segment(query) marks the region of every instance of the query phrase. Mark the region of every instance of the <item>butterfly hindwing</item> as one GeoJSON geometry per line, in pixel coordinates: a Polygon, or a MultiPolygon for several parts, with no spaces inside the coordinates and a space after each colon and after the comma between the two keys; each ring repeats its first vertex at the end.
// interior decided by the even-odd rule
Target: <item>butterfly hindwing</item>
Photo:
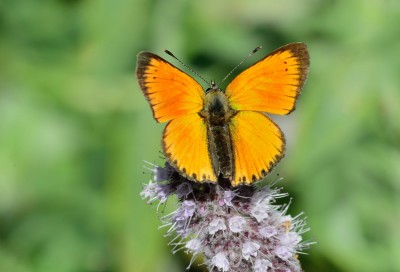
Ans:
{"type": "Polygon", "coordinates": [[[168,159],[169,163],[183,175],[189,179],[200,182],[215,182],[217,179],[213,170],[208,147],[207,131],[207,127],[203,119],[196,113],[183,116],[170,121],[164,129],[163,144],[164,153],[168,159]]]}
{"type": "Polygon", "coordinates": [[[140,87],[151,105],[154,117],[159,122],[165,122],[184,115],[198,113],[203,107],[204,92],[201,86],[191,77],[160,57],[149,52],[142,52],[138,54],[137,68],[136,72],[140,87]]]}
{"type": "Polygon", "coordinates": [[[287,114],[294,110],[296,100],[301,91],[307,77],[309,66],[309,57],[308,50],[305,44],[301,43],[291,43],[276,50],[241,73],[228,85],[225,92],[228,97],[231,107],[236,110],[245,110],[266,112],[274,114],[287,114]]]}
{"type": "Polygon", "coordinates": [[[285,142],[284,137],[280,129],[272,120],[262,113],[247,111],[240,111],[231,119],[229,125],[234,157],[234,174],[232,178],[232,185],[237,186],[243,184],[250,184],[263,178],[266,174],[270,172],[275,165],[283,157],[285,146],[285,142]]]}

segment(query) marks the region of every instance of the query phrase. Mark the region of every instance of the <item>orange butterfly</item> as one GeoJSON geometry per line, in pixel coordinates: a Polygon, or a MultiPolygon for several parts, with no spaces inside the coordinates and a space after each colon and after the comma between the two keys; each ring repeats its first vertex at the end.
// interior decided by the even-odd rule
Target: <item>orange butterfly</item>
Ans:
{"type": "Polygon", "coordinates": [[[138,53],[137,76],[141,89],[149,102],[156,122],[168,122],[164,130],[162,142],[164,153],[169,163],[185,177],[196,182],[217,182],[219,177],[228,178],[232,185],[250,184],[263,178],[284,155],[285,145],[284,137],[280,129],[264,112],[275,114],[287,114],[294,110],[296,101],[308,75],[309,57],[307,46],[302,43],[291,43],[274,51],[238,75],[223,91],[212,80],[210,88],[205,90],[191,77],[162,58],[149,52],[138,53]]]}

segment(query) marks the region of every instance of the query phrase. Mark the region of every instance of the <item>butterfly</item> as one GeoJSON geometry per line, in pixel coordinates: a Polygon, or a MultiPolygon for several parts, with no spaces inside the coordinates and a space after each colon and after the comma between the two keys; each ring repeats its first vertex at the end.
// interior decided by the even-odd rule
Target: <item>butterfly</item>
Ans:
{"type": "Polygon", "coordinates": [[[264,113],[284,115],[288,114],[294,110],[296,101],[308,76],[309,64],[309,55],[307,47],[304,43],[291,43],[277,49],[242,72],[228,84],[224,91],[213,81],[206,90],[193,78],[159,56],[149,52],[140,52],[137,57],[137,68],[136,73],[140,87],[150,104],[156,122],[168,122],[163,133],[162,146],[166,159],[183,176],[192,181],[217,183],[220,177],[228,179],[232,186],[251,184],[265,177],[282,158],[285,151],[285,141],[282,130],[264,113]]]}

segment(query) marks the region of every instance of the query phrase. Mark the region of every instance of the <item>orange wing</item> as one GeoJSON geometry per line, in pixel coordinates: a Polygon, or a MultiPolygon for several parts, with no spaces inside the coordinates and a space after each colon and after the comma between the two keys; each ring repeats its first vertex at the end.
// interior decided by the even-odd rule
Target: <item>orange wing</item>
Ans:
{"type": "Polygon", "coordinates": [[[216,181],[216,177],[213,170],[208,149],[207,128],[203,119],[197,114],[202,110],[205,93],[200,85],[192,78],[162,58],[154,54],[147,52],[138,53],[137,76],[140,86],[151,106],[154,117],[158,122],[163,122],[170,121],[164,129],[163,142],[164,153],[171,165],[176,169],[180,171],[183,176],[195,181],[216,181]]]}
{"type": "Polygon", "coordinates": [[[234,160],[234,176],[232,182],[233,187],[242,184],[250,184],[257,180],[261,180],[275,165],[283,156],[285,147],[285,142],[283,134],[277,125],[269,118],[262,113],[247,111],[240,111],[231,119],[230,126],[230,130],[234,160]]]}
{"type": "Polygon", "coordinates": [[[212,167],[208,148],[207,127],[203,119],[197,114],[197,113],[184,116],[173,120],[168,123],[164,130],[163,141],[163,146],[164,152],[169,162],[174,168],[179,170],[186,178],[196,181],[203,182],[216,182],[217,178],[212,167]]]}
{"type": "Polygon", "coordinates": [[[231,107],[236,110],[246,110],[266,112],[274,114],[287,114],[294,110],[296,100],[304,84],[308,74],[309,64],[309,55],[306,45],[302,43],[291,43],[276,50],[237,76],[227,87],[225,92],[229,100],[231,107]]]}
{"type": "Polygon", "coordinates": [[[139,83],[142,90],[149,102],[152,109],[154,118],[159,122],[164,122],[189,114],[200,112],[203,106],[204,92],[201,86],[192,78],[165,60],[158,56],[149,52],[142,52],[138,54],[137,68],[136,72],[139,83]]]}

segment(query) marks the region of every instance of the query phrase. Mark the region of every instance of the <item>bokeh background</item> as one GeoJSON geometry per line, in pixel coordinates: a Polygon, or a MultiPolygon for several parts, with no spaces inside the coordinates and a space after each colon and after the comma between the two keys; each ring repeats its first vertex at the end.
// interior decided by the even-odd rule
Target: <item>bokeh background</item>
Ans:
{"type": "MultiPolygon", "coordinates": [[[[0,271],[15,272],[40,271],[125,272],[184,271],[189,257],[182,254],[172,255],[163,236],[165,230],[158,230],[158,214],[138,197],[142,186],[151,177],[143,167],[143,160],[161,163],[160,140],[163,127],[152,119],[150,108],[139,89],[135,76],[136,54],[142,50],[152,51],[178,64],[162,52],[167,48],[207,79],[220,80],[256,46],[263,45],[263,49],[238,69],[242,70],[277,47],[300,40],[308,44],[311,57],[310,75],[295,111],[288,116],[275,118],[286,134],[288,145],[287,155],[266,182],[276,181],[278,174],[285,179],[280,183],[293,199],[290,212],[294,215],[304,210],[311,230],[303,238],[318,242],[301,259],[305,271],[400,271],[400,2],[395,0],[261,1],[204,0],[200,1],[171,0],[167,1],[111,0],[1,0],[0,5],[0,271]]],[[[167,210],[175,206],[170,200],[167,210]]]]}

